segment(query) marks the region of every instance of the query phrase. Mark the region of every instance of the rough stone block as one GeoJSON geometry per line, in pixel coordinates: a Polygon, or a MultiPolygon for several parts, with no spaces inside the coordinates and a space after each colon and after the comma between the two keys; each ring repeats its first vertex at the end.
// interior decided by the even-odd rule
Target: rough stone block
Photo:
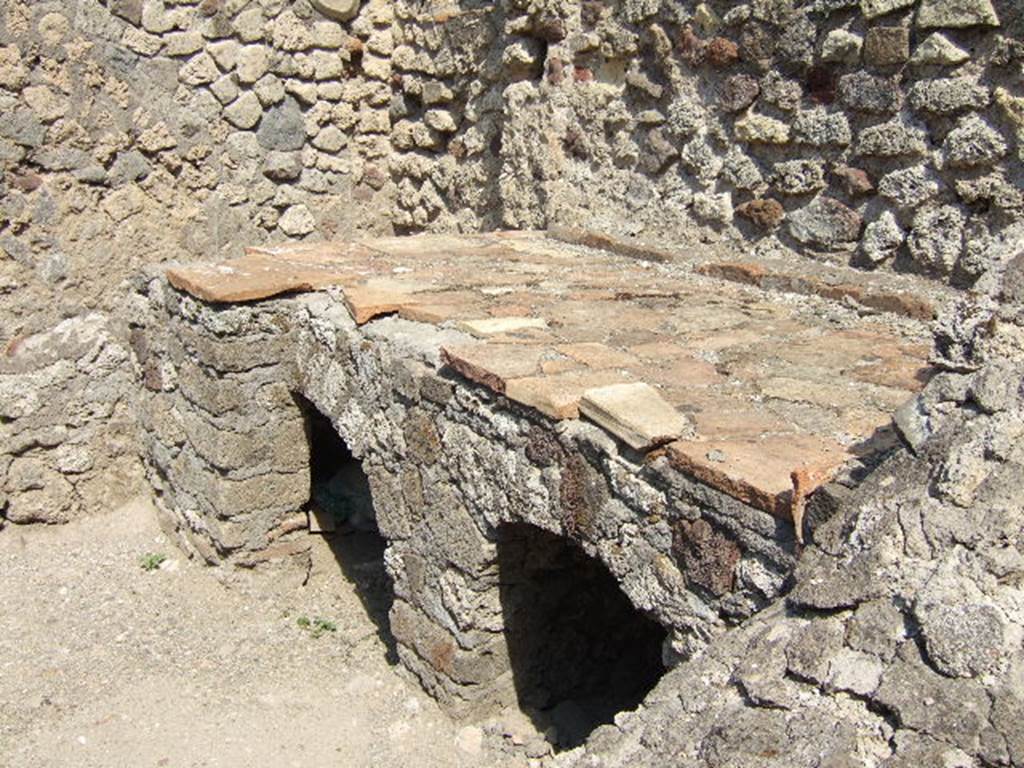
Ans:
{"type": "Polygon", "coordinates": [[[917,14],[916,23],[919,28],[962,28],[978,26],[989,27],[998,27],[1001,23],[990,0],[923,0],[917,14]]]}
{"type": "Polygon", "coordinates": [[[906,63],[910,56],[910,40],[909,29],[905,27],[872,27],[866,33],[863,50],[865,62],[870,66],[879,67],[897,66],[906,63]]]}
{"type": "Polygon", "coordinates": [[[865,16],[869,20],[913,6],[916,0],[860,0],[861,11],[865,16]]]}
{"type": "Polygon", "coordinates": [[[793,237],[804,244],[832,248],[856,241],[861,234],[862,218],[858,213],[836,200],[825,196],[820,196],[806,206],[788,216],[788,228],[793,237]]]}

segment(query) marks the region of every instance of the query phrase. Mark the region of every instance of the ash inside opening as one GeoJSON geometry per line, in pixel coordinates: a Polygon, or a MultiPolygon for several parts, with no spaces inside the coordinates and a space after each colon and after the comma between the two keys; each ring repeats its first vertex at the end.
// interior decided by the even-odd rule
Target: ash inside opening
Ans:
{"type": "Polygon", "coordinates": [[[567,540],[530,525],[513,523],[499,529],[498,548],[501,600],[510,659],[519,706],[557,749],[569,749],[581,745],[596,727],[612,722],[619,712],[635,709],[664,673],[662,651],[666,630],[634,607],[605,567],[567,540]]]}

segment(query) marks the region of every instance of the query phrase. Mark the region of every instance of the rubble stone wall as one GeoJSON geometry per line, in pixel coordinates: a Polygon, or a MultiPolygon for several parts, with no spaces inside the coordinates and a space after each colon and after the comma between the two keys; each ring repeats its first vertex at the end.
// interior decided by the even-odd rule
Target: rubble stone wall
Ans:
{"type": "Polygon", "coordinates": [[[638,708],[595,730],[583,746],[559,754],[552,763],[570,768],[681,764],[797,766],[1023,765],[1019,727],[1024,652],[1024,546],[1019,489],[1024,473],[1024,257],[1018,228],[989,252],[992,270],[936,324],[936,361],[941,370],[901,417],[900,430],[909,439],[859,485],[833,497],[834,514],[820,523],[802,554],[778,521],[686,480],[658,458],[640,467],[598,428],[574,421],[554,427],[496,394],[447,378],[435,351],[462,334],[390,317],[356,327],[339,295],[317,294],[218,309],[171,290],[162,276],[141,281],[132,302],[136,318],[134,359],[148,388],[144,408],[148,466],[169,530],[206,559],[246,566],[304,561],[302,505],[309,495],[308,454],[298,393],[329,418],[368,474],[396,597],[389,619],[403,665],[457,715],[478,716],[515,701],[497,570],[498,529],[507,522],[528,523],[576,543],[607,567],[632,603],[671,631],[665,652],[671,668],[638,708]]]}
{"type": "Polygon", "coordinates": [[[1024,258],[1018,226],[1014,239],[997,244],[989,254],[996,267],[983,277],[980,294],[966,299],[943,320],[936,340],[946,370],[921,393],[916,411],[922,440],[915,450],[894,454],[815,535],[815,544],[801,558],[788,596],[710,644],[706,651],[668,673],[639,710],[595,731],[586,748],[562,756],[558,764],[567,768],[611,768],[673,764],[790,766],[865,765],[898,768],[923,765],[1024,766],[1024,743],[1018,723],[1024,709],[1024,556],[1020,484],[1024,478],[1024,369],[1024,258]]]}
{"type": "Polygon", "coordinates": [[[461,715],[515,702],[499,593],[497,531],[504,523],[525,522],[569,539],[603,562],[635,605],[672,631],[667,658],[691,655],[728,626],[751,615],[777,596],[795,563],[796,546],[790,525],[682,476],[662,458],[644,466],[620,452],[614,440],[595,426],[573,421],[556,430],[539,415],[482,388],[450,379],[437,353],[442,344],[467,340],[462,333],[389,317],[357,328],[338,296],[317,295],[218,309],[172,290],[162,278],[154,278],[133,298],[137,317],[147,319],[136,331],[135,359],[148,390],[142,410],[148,477],[158,492],[166,526],[186,547],[212,563],[303,565],[309,545],[305,510],[310,499],[310,456],[299,394],[329,419],[368,475],[379,528],[388,543],[386,562],[397,594],[390,620],[402,660],[442,702],[461,715]]]}
{"type": "MultiPolygon", "coordinates": [[[[958,285],[969,285],[983,272],[990,239],[1022,216],[1022,10],[1011,0],[756,0],[746,3],[645,0],[520,0],[443,2],[358,0],[10,0],[0,11],[0,343],[6,349],[65,320],[99,312],[123,329],[127,278],[146,263],[216,256],[270,240],[413,232],[584,225],[688,248],[720,238],[767,253],[786,248],[871,269],[919,271],[958,285]]],[[[2,374],[7,388],[23,371],[2,374]]],[[[54,453],[43,464],[58,472],[54,453]]]]}
{"type": "Polygon", "coordinates": [[[1024,159],[1022,9],[1012,2],[915,0],[758,0],[749,3],[626,1],[619,3],[536,3],[507,26],[532,30],[541,77],[512,84],[507,88],[502,189],[506,226],[596,222],[598,227],[680,243],[695,240],[680,230],[693,221],[752,240],[768,251],[787,246],[819,258],[837,259],[870,269],[922,272],[963,287],[985,270],[984,257],[992,236],[1024,215],[1021,168],[1024,159]]]}

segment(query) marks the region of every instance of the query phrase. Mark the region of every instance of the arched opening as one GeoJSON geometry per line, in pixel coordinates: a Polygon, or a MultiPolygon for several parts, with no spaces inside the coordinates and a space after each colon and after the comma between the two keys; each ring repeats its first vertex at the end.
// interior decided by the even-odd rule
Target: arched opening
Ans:
{"type": "Polygon", "coordinates": [[[324,536],[334,557],[346,578],[353,586],[368,615],[375,624],[378,636],[385,646],[388,660],[397,664],[396,642],[391,632],[388,615],[394,598],[393,586],[385,567],[384,556],[387,542],[379,533],[370,485],[362,465],[328,419],[308,400],[300,395],[294,395],[304,417],[310,460],[310,493],[307,508],[311,531],[324,536]]]}
{"type": "Polygon", "coordinates": [[[634,709],[663,675],[662,647],[667,631],[632,605],[606,567],[568,540],[527,524],[507,524],[498,531],[498,552],[502,609],[513,678],[520,707],[530,717],[538,730],[545,733],[555,749],[568,749],[583,743],[596,726],[613,722],[616,713],[634,709]]]}

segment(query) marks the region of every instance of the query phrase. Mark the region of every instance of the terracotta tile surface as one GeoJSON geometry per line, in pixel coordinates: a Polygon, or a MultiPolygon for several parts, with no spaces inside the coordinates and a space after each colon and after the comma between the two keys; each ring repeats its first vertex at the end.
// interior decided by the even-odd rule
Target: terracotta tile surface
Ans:
{"type": "Polygon", "coordinates": [[[849,457],[842,445],[827,439],[806,435],[785,435],[746,440],[721,440],[679,441],[669,444],[667,451],[669,460],[676,468],[749,504],[782,517],[790,517],[793,486],[792,473],[799,470],[807,471],[820,479],[818,484],[825,482],[849,457]]]}
{"type": "Polygon", "coordinates": [[[576,230],[559,230],[553,237],[531,232],[382,238],[355,243],[301,244],[249,250],[244,257],[219,264],[171,268],[167,276],[174,286],[209,302],[249,301],[294,291],[339,286],[356,324],[387,314],[466,331],[478,341],[443,349],[443,360],[459,374],[553,419],[577,419],[581,411],[632,448],[647,449],[682,434],[663,451],[672,465],[692,477],[772,514],[798,517],[804,498],[846,464],[879,449],[891,435],[889,414],[922,387],[928,377],[928,329],[916,319],[930,317],[937,299],[931,294],[916,295],[904,279],[888,286],[882,277],[808,263],[805,275],[792,263],[715,258],[714,253],[676,253],[634,241],[618,241],[576,230]],[[896,313],[862,317],[845,309],[828,310],[820,296],[896,313]]]}
{"type": "Polygon", "coordinates": [[[522,404],[534,408],[552,419],[558,420],[578,418],[580,402],[586,392],[594,388],[629,382],[628,375],[614,370],[591,370],[587,369],[534,377],[514,379],[508,382],[505,393],[509,398],[522,404]]]}
{"type": "Polygon", "coordinates": [[[636,450],[647,450],[681,437],[690,430],[689,420],[679,411],[661,397],[657,390],[642,381],[588,389],[583,395],[579,407],[581,414],[598,424],[636,450]]]}

